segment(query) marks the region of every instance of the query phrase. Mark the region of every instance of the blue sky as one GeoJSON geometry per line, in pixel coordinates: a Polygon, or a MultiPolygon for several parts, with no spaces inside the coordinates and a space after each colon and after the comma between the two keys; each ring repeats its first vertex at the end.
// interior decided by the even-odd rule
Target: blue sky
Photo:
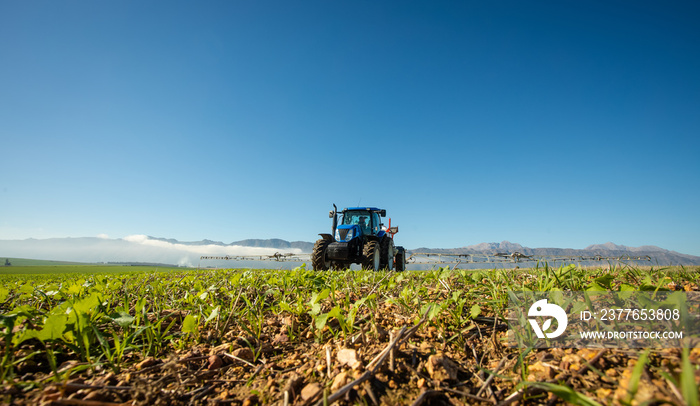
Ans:
{"type": "Polygon", "coordinates": [[[312,241],[331,228],[327,213],[333,206],[371,205],[384,208],[400,230],[396,241],[407,247],[454,247],[507,239],[529,247],[580,247],[609,241],[630,246],[652,245],[700,256],[700,159],[700,7],[697,2],[426,2],[150,1],[0,2],[0,239],[95,236],[102,233],[114,238],[143,234],[189,241],[207,239],[229,242],[246,238],[277,238],[312,241]]]}

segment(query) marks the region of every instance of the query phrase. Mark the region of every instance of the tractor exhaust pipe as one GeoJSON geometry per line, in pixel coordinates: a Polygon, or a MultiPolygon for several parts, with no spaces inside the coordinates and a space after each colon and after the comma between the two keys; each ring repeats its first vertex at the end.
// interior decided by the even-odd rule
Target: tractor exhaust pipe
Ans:
{"type": "Polygon", "coordinates": [[[333,203],[334,210],[330,213],[333,218],[332,229],[332,234],[331,234],[335,239],[335,234],[336,232],[338,219],[337,216],[337,206],[334,204],[333,203]]]}

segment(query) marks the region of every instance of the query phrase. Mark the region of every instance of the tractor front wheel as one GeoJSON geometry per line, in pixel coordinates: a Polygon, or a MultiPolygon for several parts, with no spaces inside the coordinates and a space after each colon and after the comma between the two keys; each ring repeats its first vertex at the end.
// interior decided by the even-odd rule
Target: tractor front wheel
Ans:
{"type": "Polygon", "coordinates": [[[362,265],[363,269],[378,271],[380,268],[381,257],[380,254],[379,243],[376,241],[369,241],[365,243],[363,251],[363,258],[362,265]]]}
{"type": "Polygon", "coordinates": [[[327,248],[331,242],[331,241],[323,239],[318,239],[315,244],[311,255],[312,265],[315,270],[329,270],[331,266],[331,261],[327,260],[327,256],[326,254],[327,248]]]}

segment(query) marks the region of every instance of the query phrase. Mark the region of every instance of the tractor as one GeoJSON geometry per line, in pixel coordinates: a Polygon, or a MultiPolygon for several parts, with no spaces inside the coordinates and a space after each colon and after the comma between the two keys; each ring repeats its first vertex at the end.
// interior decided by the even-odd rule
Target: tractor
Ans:
{"type": "Polygon", "coordinates": [[[336,205],[332,204],[334,208],[328,215],[333,219],[331,234],[318,234],[322,237],[316,241],[311,257],[313,268],[317,270],[341,269],[348,268],[352,263],[360,264],[363,269],[379,270],[381,269],[401,271],[405,270],[406,258],[405,249],[394,245],[393,237],[398,231],[398,227],[391,227],[391,219],[389,219],[389,227],[385,227],[381,222],[381,217],[386,217],[386,210],[373,207],[357,207],[345,208],[339,213],[336,205]]]}

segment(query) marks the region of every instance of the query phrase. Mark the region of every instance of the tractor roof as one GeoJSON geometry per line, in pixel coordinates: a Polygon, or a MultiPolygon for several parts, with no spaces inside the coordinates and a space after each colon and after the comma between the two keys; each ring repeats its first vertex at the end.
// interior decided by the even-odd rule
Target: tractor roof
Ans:
{"type": "Polygon", "coordinates": [[[352,207],[348,208],[344,208],[343,212],[348,211],[366,211],[377,212],[381,211],[381,209],[374,207],[352,207]]]}

